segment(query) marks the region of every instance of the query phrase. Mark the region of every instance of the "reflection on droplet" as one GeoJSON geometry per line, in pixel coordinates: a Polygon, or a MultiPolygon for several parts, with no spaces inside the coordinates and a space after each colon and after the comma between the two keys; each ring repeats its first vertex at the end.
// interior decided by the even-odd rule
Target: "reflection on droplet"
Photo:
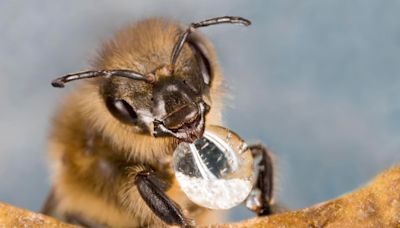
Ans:
{"type": "Polygon", "coordinates": [[[176,149],[173,156],[173,164],[177,180],[185,194],[194,202],[205,207],[215,209],[228,209],[237,205],[244,201],[252,189],[253,183],[253,159],[244,141],[237,135],[228,129],[218,126],[208,126],[204,134],[203,138],[197,140],[191,144],[183,142],[176,149]]]}

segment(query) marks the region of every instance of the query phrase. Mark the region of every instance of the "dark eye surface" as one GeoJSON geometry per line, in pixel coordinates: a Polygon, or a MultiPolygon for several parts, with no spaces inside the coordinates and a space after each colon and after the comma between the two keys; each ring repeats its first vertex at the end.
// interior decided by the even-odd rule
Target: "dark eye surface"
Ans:
{"type": "Polygon", "coordinates": [[[198,62],[200,69],[202,75],[203,81],[206,85],[210,85],[212,80],[212,71],[210,62],[206,54],[205,47],[201,45],[195,39],[193,40],[188,40],[188,43],[193,50],[194,50],[195,56],[198,62]]]}
{"type": "Polygon", "coordinates": [[[136,123],[137,119],[137,115],[133,108],[124,100],[122,99],[117,99],[110,97],[109,96],[106,100],[106,106],[113,116],[122,122],[128,124],[132,124],[136,123]]]}

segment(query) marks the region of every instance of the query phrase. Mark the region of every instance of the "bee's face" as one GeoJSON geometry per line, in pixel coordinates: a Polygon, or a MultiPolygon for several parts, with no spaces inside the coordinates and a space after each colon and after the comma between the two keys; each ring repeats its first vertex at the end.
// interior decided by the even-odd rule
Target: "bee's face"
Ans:
{"type": "Polygon", "coordinates": [[[156,136],[173,136],[181,140],[187,141],[191,141],[202,136],[205,126],[205,116],[209,110],[210,106],[210,89],[212,78],[212,74],[209,62],[205,52],[198,45],[189,43],[191,50],[191,55],[187,58],[183,58],[180,65],[173,72],[169,70],[167,65],[158,67],[153,73],[157,80],[151,83],[115,77],[103,81],[100,91],[104,99],[105,104],[109,111],[118,121],[131,126],[136,131],[145,134],[150,134],[156,136]]]}
{"type": "Polygon", "coordinates": [[[95,65],[101,69],[92,71],[85,71],[66,75],[53,81],[52,85],[56,87],[63,87],[65,83],[76,80],[98,77],[104,78],[100,82],[100,92],[109,113],[122,123],[131,127],[137,133],[148,134],[156,136],[172,136],[181,140],[190,142],[202,136],[205,126],[205,116],[209,111],[212,99],[216,100],[218,105],[217,91],[220,85],[220,76],[216,62],[216,57],[212,47],[204,38],[193,31],[197,28],[224,23],[250,25],[250,21],[239,17],[219,17],[192,24],[185,31],[173,23],[165,23],[161,20],[152,20],[139,24],[131,30],[117,34],[115,40],[106,44],[95,65]],[[142,34],[136,37],[135,33],[142,34]],[[211,91],[214,97],[209,96],[211,91]]]}

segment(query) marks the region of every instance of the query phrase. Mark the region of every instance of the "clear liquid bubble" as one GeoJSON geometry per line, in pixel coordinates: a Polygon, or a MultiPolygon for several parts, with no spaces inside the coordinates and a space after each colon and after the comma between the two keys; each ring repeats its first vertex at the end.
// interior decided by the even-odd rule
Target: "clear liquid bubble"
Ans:
{"type": "Polygon", "coordinates": [[[182,142],[178,146],[173,155],[173,166],[176,177],[184,193],[195,203],[207,208],[216,209],[229,209],[241,203],[246,199],[253,187],[253,159],[251,154],[244,141],[236,134],[228,129],[218,126],[207,126],[206,130],[203,137],[191,143],[182,142]]]}

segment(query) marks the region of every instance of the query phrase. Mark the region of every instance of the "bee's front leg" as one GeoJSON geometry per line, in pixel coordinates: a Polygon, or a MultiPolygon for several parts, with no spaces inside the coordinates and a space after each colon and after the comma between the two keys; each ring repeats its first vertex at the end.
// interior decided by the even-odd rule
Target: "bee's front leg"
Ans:
{"type": "Polygon", "coordinates": [[[191,227],[191,221],[184,216],[179,206],[167,196],[163,190],[159,187],[161,180],[156,176],[155,172],[151,171],[142,171],[137,173],[135,177],[135,183],[140,194],[143,199],[148,206],[161,220],[170,225],[178,225],[182,227],[191,227]]]}
{"type": "Polygon", "coordinates": [[[247,200],[246,205],[249,209],[255,212],[259,216],[263,216],[268,215],[273,213],[272,208],[273,189],[274,185],[273,178],[274,178],[273,163],[270,152],[267,148],[260,144],[256,144],[248,147],[251,151],[252,155],[256,162],[256,167],[257,178],[255,183],[254,188],[251,193],[247,200]]]}

